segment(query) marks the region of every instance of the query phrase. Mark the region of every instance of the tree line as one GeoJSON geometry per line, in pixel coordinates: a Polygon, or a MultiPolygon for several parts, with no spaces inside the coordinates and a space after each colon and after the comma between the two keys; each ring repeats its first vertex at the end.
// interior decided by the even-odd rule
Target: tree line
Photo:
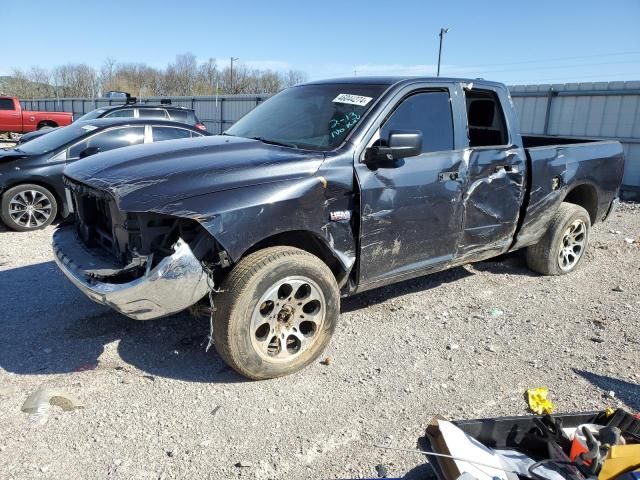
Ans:
{"type": "Polygon", "coordinates": [[[4,93],[22,98],[81,97],[92,98],[102,96],[109,91],[123,91],[137,97],[160,96],[185,96],[227,94],[249,94],[272,93],[308,80],[305,72],[292,70],[283,73],[270,70],[253,69],[239,62],[221,68],[213,57],[202,63],[198,63],[195,55],[191,53],[176,55],[175,61],[169,64],[163,69],[154,68],[144,63],[121,63],[112,58],[107,58],[101,68],[97,69],[85,64],[71,64],[61,65],[49,70],[34,66],[29,69],[13,69],[12,74],[3,84],[4,93]]]}

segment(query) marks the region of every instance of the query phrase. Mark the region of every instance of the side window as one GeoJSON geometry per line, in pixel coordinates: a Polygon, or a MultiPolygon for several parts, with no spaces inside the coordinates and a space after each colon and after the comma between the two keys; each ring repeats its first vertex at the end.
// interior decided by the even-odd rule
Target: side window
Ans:
{"type": "Polygon", "coordinates": [[[189,118],[189,111],[183,110],[169,110],[168,112],[171,120],[182,123],[190,123],[195,124],[196,122],[189,118]]]}
{"type": "Polygon", "coordinates": [[[190,125],[194,125],[199,122],[193,110],[168,110],[168,112],[170,119],[177,122],[189,124],[190,125]]]}
{"type": "Polygon", "coordinates": [[[163,109],[143,109],[141,107],[138,111],[139,118],[156,119],[164,119],[168,118],[166,111],[163,109]]]}
{"type": "Polygon", "coordinates": [[[383,125],[380,132],[380,142],[385,143],[391,131],[396,130],[416,130],[421,131],[423,136],[422,153],[450,150],[454,147],[453,121],[448,92],[424,92],[412,95],[404,100],[393,112],[383,125]]]}
{"type": "Polygon", "coordinates": [[[192,132],[186,129],[169,127],[153,126],[152,129],[152,141],[156,142],[175,139],[190,138],[192,132]]]}
{"type": "Polygon", "coordinates": [[[141,144],[144,142],[144,126],[137,127],[130,127],[118,128],[101,132],[93,136],[70,147],[68,158],[78,158],[83,150],[90,147],[95,147],[101,152],[132,145],[141,144]]]}
{"type": "Polygon", "coordinates": [[[116,110],[104,115],[104,118],[133,118],[134,116],[134,110],[132,109],[119,109],[121,110],[116,110]]]}
{"type": "Polygon", "coordinates": [[[506,145],[508,141],[507,131],[503,113],[499,100],[495,92],[476,90],[472,90],[465,93],[467,110],[469,147],[506,145]]]}
{"type": "Polygon", "coordinates": [[[14,103],[12,99],[6,98],[0,98],[0,110],[15,110],[14,103]]]}

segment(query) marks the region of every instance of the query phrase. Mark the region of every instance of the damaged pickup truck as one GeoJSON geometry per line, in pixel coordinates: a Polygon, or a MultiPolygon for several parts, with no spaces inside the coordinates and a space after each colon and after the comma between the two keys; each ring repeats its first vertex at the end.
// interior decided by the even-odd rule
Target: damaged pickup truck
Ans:
{"type": "Polygon", "coordinates": [[[500,83],[439,78],[356,78],[311,83],[284,90],[256,108],[220,136],[139,146],[99,154],[67,167],[65,180],[77,212],[76,225],[56,230],[53,241],[56,261],[68,278],[90,298],[139,321],[161,317],[192,307],[211,314],[213,343],[224,360],[239,373],[253,379],[271,378],[295,372],[316,359],[329,341],[339,317],[340,297],[525,248],[528,266],[543,275],[571,273],[584,258],[592,225],[607,218],[615,206],[623,171],[622,146],[616,142],[521,136],[507,88],[500,83]]]}

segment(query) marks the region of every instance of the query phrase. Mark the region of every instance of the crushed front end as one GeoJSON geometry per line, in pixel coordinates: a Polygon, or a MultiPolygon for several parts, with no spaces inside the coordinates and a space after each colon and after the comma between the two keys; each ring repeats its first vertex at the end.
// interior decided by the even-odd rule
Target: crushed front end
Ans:
{"type": "Polygon", "coordinates": [[[162,317],[181,311],[195,304],[207,294],[210,285],[203,264],[205,257],[213,251],[213,240],[195,220],[150,213],[133,213],[119,211],[115,201],[108,193],[65,178],[65,183],[70,192],[76,216],[75,224],[58,228],[53,237],[53,249],[56,262],[66,276],[86,295],[95,302],[109,306],[133,319],[144,320],[162,317]]]}

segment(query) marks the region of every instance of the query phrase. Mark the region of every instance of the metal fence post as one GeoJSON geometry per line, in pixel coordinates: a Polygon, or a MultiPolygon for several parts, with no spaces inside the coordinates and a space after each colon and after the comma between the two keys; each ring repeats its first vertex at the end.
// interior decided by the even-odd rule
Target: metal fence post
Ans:
{"type": "Polygon", "coordinates": [[[225,98],[220,98],[220,112],[218,133],[219,134],[223,132],[224,114],[223,115],[224,109],[224,104],[225,98]]]}
{"type": "Polygon", "coordinates": [[[544,126],[543,131],[543,135],[548,135],[548,131],[553,98],[557,96],[558,92],[550,88],[548,92],[546,106],[544,126]]]}

